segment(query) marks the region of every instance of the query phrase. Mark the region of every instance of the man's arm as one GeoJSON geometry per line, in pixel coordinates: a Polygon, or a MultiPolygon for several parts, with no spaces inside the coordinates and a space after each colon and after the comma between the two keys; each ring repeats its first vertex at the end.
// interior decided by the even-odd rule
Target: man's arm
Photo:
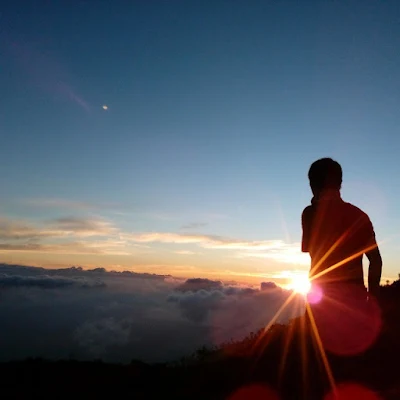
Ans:
{"type": "Polygon", "coordinates": [[[375,234],[372,224],[369,220],[368,223],[369,239],[367,242],[367,248],[365,253],[369,261],[368,280],[368,292],[374,296],[379,296],[380,283],[382,271],[382,266],[383,264],[382,259],[378,245],[376,241],[375,234]]]}
{"type": "Polygon", "coordinates": [[[382,260],[378,245],[376,243],[376,247],[365,253],[369,261],[368,280],[368,292],[374,296],[378,296],[379,294],[380,283],[383,263],[382,260]]]}

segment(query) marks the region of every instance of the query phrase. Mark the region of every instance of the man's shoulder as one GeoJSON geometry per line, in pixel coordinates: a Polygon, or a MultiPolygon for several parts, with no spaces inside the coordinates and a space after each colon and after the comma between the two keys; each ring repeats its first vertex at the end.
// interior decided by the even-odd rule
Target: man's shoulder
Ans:
{"type": "Polygon", "coordinates": [[[368,214],[365,212],[360,208],[351,203],[347,202],[343,202],[344,206],[348,212],[352,213],[361,217],[369,218],[368,214]]]}
{"type": "Polygon", "coordinates": [[[311,215],[314,211],[312,205],[307,205],[309,206],[305,207],[302,213],[303,218],[304,217],[307,217],[311,215]]]}
{"type": "Polygon", "coordinates": [[[370,227],[372,223],[368,214],[358,207],[350,203],[344,203],[346,208],[346,213],[349,219],[360,224],[364,227],[370,227]]]}

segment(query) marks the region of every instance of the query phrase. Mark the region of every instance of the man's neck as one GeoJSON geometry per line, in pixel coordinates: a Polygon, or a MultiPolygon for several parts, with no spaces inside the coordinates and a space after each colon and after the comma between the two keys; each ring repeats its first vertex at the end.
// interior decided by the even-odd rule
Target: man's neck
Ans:
{"type": "Polygon", "coordinates": [[[341,200],[341,195],[340,190],[334,189],[327,189],[320,192],[314,194],[314,196],[312,200],[312,203],[318,202],[320,201],[341,200]]]}

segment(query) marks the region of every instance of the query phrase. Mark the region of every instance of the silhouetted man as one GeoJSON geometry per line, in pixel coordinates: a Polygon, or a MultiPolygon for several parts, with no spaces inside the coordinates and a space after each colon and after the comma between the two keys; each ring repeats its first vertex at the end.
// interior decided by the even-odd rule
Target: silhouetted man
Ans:
{"type": "Polygon", "coordinates": [[[365,253],[370,262],[368,274],[368,292],[374,296],[378,296],[382,267],[382,261],[379,249],[375,239],[374,229],[368,215],[355,206],[342,200],[340,193],[342,181],[342,169],[339,163],[329,158],[323,158],[314,162],[311,166],[308,174],[310,185],[313,195],[311,205],[305,208],[302,215],[303,236],[302,241],[302,252],[310,252],[311,260],[310,278],[321,285],[332,283],[364,286],[362,259],[365,253]]]}
{"type": "Polygon", "coordinates": [[[310,279],[315,291],[309,295],[309,304],[324,345],[327,349],[340,354],[357,354],[369,347],[377,337],[380,327],[380,319],[379,310],[374,301],[367,303],[367,292],[364,284],[362,258],[365,253],[370,262],[368,274],[368,297],[373,298],[378,296],[382,269],[382,261],[372,224],[367,214],[355,206],[342,200],[340,192],[342,181],[342,169],[340,164],[330,158],[323,158],[316,161],[311,165],[308,175],[313,197],[310,206],[306,207],[302,214],[302,252],[309,252],[311,259],[310,279]]]}

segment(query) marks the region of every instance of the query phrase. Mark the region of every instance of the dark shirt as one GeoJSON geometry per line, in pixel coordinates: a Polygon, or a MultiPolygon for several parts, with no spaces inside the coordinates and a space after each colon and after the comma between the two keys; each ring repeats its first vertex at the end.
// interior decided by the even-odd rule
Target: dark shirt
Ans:
{"type": "Polygon", "coordinates": [[[351,283],[364,285],[362,259],[364,254],[376,244],[373,226],[367,214],[355,206],[342,200],[339,194],[321,197],[319,200],[313,199],[312,204],[304,209],[302,216],[303,235],[302,240],[302,252],[310,252],[311,262],[310,278],[315,277],[315,282],[324,283],[351,283]]]}

